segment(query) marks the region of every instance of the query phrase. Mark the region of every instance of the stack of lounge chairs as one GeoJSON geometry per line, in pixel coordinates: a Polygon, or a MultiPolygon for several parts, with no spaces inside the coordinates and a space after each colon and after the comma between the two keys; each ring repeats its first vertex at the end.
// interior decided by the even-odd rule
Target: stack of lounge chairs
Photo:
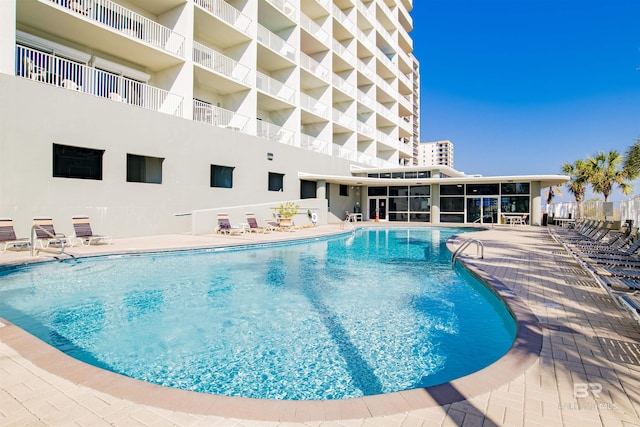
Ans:
{"type": "Polygon", "coordinates": [[[611,295],[618,306],[627,309],[640,323],[640,240],[637,227],[614,231],[612,222],[608,221],[583,220],[577,222],[573,230],[551,227],[550,232],[554,239],[563,245],[574,257],[601,285],[611,295]]]}

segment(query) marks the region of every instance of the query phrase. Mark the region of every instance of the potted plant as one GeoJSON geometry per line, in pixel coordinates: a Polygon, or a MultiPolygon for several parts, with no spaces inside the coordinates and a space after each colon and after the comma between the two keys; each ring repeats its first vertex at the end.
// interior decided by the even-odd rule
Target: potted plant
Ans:
{"type": "Polygon", "coordinates": [[[297,214],[300,206],[291,201],[287,202],[279,204],[281,205],[276,209],[279,219],[279,224],[282,226],[290,226],[292,223],[292,217],[297,214]]]}

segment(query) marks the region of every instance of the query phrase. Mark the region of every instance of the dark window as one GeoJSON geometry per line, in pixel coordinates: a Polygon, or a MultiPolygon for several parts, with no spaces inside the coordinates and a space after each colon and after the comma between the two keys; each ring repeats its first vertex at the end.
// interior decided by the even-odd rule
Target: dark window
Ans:
{"type": "Polygon", "coordinates": [[[389,189],[389,196],[408,196],[408,187],[406,186],[390,186],[389,189]]]}
{"type": "Polygon", "coordinates": [[[404,172],[393,172],[391,176],[391,177],[395,179],[399,179],[404,178],[404,172]]]}
{"type": "Polygon", "coordinates": [[[410,179],[417,178],[417,172],[413,171],[414,172],[405,172],[404,176],[406,179],[410,179]]]}
{"type": "Polygon", "coordinates": [[[316,198],[316,195],[317,183],[314,181],[301,180],[300,195],[300,199],[305,199],[316,198]]]}
{"type": "Polygon", "coordinates": [[[441,185],[440,188],[440,194],[443,195],[464,195],[464,186],[460,184],[456,185],[441,185]]]}
{"type": "Polygon", "coordinates": [[[464,223],[464,214],[446,214],[442,213],[440,216],[440,222],[447,223],[464,223]]]}
{"type": "Polygon", "coordinates": [[[444,197],[440,199],[440,208],[441,212],[464,212],[464,198],[460,197],[444,197]]]}
{"type": "Polygon", "coordinates": [[[379,174],[377,173],[370,173],[369,172],[368,177],[373,178],[379,178],[379,174]]]}
{"type": "Polygon", "coordinates": [[[501,211],[504,213],[508,213],[512,212],[519,213],[529,213],[530,209],[530,200],[529,196],[502,196],[501,199],[501,211]]]}
{"type": "Polygon", "coordinates": [[[386,196],[387,194],[387,187],[368,187],[368,196],[386,196]]]}
{"type": "Polygon", "coordinates": [[[349,194],[348,187],[349,186],[340,184],[339,192],[340,196],[348,196],[349,194]]]}
{"type": "Polygon", "coordinates": [[[467,195],[497,195],[499,190],[499,184],[467,184],[467,195]]]}
{"type": "Polygon", "coordinates": [[[426,185],[424,186],[411,186],[410,189],[410,195],[413,196],[429,196],[430,194],[430,186],[426,185]]]}
{"type": "Polygon", "coordinates": [[[99,150],[80,147],[53,144],[53,177],[85,179],[102,180],[102,161],[104,150],[99,150]]]}
{"type": "Polygon", "coordinates": [[[127,154],[127,182],[135,182],[161,184],[162,182],[162,166],[164,158],[150,157],[131,154],[127,154]]]}
{"type": "Polygon", "coordinates": [[[431,171],[418,171],[418,178],[430,178],[431,176],[431,171]]]}
{"type": "Polygon", "coordinates": [[[408,212],[409,198],[405,196],[406,197],[389,197],[388,202],[388,207],[389,211],[397,211],[395,212],[401,211],[408,212]]]}
{"type": "Polygon", "coordinates": [[[229,188],[233,188],[233,175],[234,167],[223,166],[217,165],[211,165],[210,180],[210,187],[229,188]]]}
{"type": "Polygon", "coordinates": [[[390,172],[386,172],[384,173],[380,173],[380,178],[389,179],[391,178],[391,174],[390,172]]]}
{"type": "Polygon", "coordinates": [[[529,194],[530,190],[530,183],[502,183],[501,186],[501,191],[503,195],[508,194],[529,194]]]}
{"type": "Polygon", "coordinates": [[[284,174],[269,172],[268,179],[268,190],[271,191],[283,191],[283,182],[284,174]]]}

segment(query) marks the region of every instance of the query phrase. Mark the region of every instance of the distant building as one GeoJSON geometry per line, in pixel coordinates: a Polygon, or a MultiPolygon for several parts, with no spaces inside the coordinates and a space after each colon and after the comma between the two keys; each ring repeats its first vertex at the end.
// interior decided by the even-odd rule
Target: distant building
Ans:
{"type": "Polygon", "coordinates": [[[453,143],[448,140],[441,140],[443,141],[427,142],[421,142],[418,146],[418,157],[416,162],[418,166],[437,166],[439,165],[453,167],[454,164],[453,159],[453,143]]]}

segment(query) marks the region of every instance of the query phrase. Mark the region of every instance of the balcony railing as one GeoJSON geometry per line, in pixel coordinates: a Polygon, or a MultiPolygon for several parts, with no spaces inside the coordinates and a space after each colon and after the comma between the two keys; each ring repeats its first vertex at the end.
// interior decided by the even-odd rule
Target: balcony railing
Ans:
{"type": "Polygon", "coordinates": [[[282,12],[283,14],[292,19],[296,19],[295,18],[296,7],[291,3],[287,1],[281,0],[265,0],[269,3],[282,12]]]}
{"type": "Polygon", "coordinates": [[[244,132],[249,121],[248,117],[236,113],[232,111],[203,102],[202,101],[194,100],[194,104],[193,119],[196,121],[219,127],[228,128],[239,131],[244,132]]]}
{"type": "Polygon", "coordinates": [[[334,108],[332,111],[332,115],[333,121],[346,127],[353,129],[355,120],[354,118],[337,109],[334,108]]]}
{"type": "Polygon", "coordinates": [[[355,161],[357,160],[357,156],[355,151],[346,148],[341,145],[333,143],[332,144],[332,153],[335,157],[336,156],[350,160],[355,161]]]}
{"type": "Polygon", "coordinates": [[[145,83],[95,68],[23,46],[16,45],[16,76],[22,77],[60,87],[141,107],[147,109],[183,117],[183,97],[145,83]]]}
{"type": "Polygon", "coordinates": [[[311,57],[302,52],[300,54],[300,63],[301,67],[310,72],[324,81],[328,81],[330,74],[329,69],[323,66],[317,61],[311,57]]]}
{"type": "Polygon", "coordinates": [[[348,63],[353,64],[355,60],[355,55],[351,52],[344,46],[338,41],[335,39],[333,39],[332,44],[334,51],[342,58],[348,63]]]}
{"type": "Polygon", "coordinates": [[[261,25],[258,24],[257,33],[257,38],[259,42],[267,46],[274,51],[279,53],[286,57],[292,61],[295,61],[296,57],[296,53],[297,49],[292,45],[288,43],[280,37],[261,25]]]}
{"type": "Polygon", "coordinates": [[[323,141],[314,136],[301,133],[301,147],[311,151],[330,155],[331,142],[323,141]]]}
{"type": "Polygon", "coordinates": [[[256,135],[258,136],[272,141],[278,142],[289,145],[293,145],[294,139],[294,132],[283,128],[282,127],[266,121],[257,119],[256,135]]]}
{"type": "Polygon", "coordinates": [[[355,90],[354,86],[345,80],[345,79],[338,75],[334,73],[332,78],[332,82],[334,86],[350,96],[354,96],[354,92],[355,90]]]}
{"type": "Polygon", "coordinates": [[[374,71],[366,64],[360,59],[358,59],[357,62],[357,67],[358,71],[359,71],[371,80],[374,81],[376,76],[374,71]]]}
{"type": "Polygon", "coordinates": [[[330,116],[329,111],[329,106],[306,94],[301,92],[300,95],[300,106],[305,109],[312,112],[317,115],[329,120],[330,116]]]}
{"type": "Polygon", "coordinates": [[[250,28],[252,20],[237,9],[232,6],[224,0],[194,0],[194,3],[205,9],[210,13],[231,26],[246,34],[250,34],[250,28]]]}
{"type": "Polygon", "coordinates": [[[324,44],[328,46],[329,40],[329,34],[324,30],[308,16],[302,13],[301,14],[300,19],[300,23],[301,27],[314,36],[318,40],[324,44]]]}
{"type": "Polygon", "coordinates": [[[91,20],[124,33],[129,36],[155,46],[166,51],[184,58],[185,54],[184,49],[185,37],[162,25],[109,0],[88,0],[80,1],[58,0],[48,0],[58,5],[69,9],[73,12],[82,15],[91,20]]]}
{"type": "Polygon", "coordinates": [[[198,64],[210,70],[224,75],[245,85],[250,85],[248,78],[250,69],[237,61],[222,54],[204,45],[194,41],[193,50],[193,61],[198,64]]]}
{"type": "Polygon", "coordinates": [[[347,30],[351,32],[353,32],[355,28],[355,23],[351,20],[348,17],[343,11],[334,4],[333,7],[333,13],[337,20],[342,23],[347,30]]]}
{"type": "Polygon", "coordinates": [[[286,85],[279,81],[274,79],[267,75],[260,72],[256,72],[256,85],[257,89],[290,103],[294,103],[295,89],[286,85]]]}

